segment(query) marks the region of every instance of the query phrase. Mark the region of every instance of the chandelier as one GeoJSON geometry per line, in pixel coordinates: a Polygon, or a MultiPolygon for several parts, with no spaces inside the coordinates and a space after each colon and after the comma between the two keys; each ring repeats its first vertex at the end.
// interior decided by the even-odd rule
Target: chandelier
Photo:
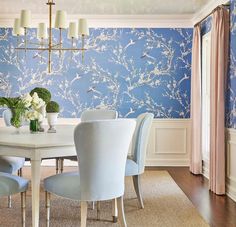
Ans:
{"type": "Polygon", "coordinates": [[[28,51],[38,51],[39,54],[35,55],[35,57],[40,56],[44,52],[48,52],[48,73],[51,73],[52,65],[52,51],[58,51],[60,56],[63,51],[82,51],[82,60],[83,62],[85,48],[84,47],[84,42],[85,36],[89,36],[89,30],[86,19],[78,19],[78,26],[76,22],[70,22],[68,27],[67,24],[67,14],[64,10],[59,10],[56,12],[55,25],[54,27],[59,30],[60,35],[58,43],[53,43],[52,28],[52,8],[55,4],[54,0],[49,0],[46,4],[49,8],[49,25],[48,29],[46,23],[39,23],[37,30],[37,39],[40,41],[37,43],[32,43],[29,41],[27,41],[27,32],[31,25],[31,10],[21,10],[21,14],[20,18],[16,18],[14,22],[13,31],[13,35],[17,37],[17,47],[14,49],[27,52],[28,51]],[[67,48],[63,47],[62,36],[62,31],[68,28],[68,32],[67,36],[71,41],[71,47],[67,48]],[[80,35],[82,43],[81,48],[77,48],[75,45],[75,41],[80,35]],[[24,36],[24,41],[21,43],[19,43],[19,36],[24,36]]]}

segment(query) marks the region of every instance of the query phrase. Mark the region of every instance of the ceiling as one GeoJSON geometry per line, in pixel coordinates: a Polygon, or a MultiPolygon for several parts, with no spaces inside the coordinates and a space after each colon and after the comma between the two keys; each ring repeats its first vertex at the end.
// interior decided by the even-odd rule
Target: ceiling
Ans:
{"type": "MultiPolygon", "coordinates": [[[[53,0],[56,4],[54,10],[61,9],[66,10],[68,14],[89,15],[164,15],[193,14],[197,12],[206,4],[211,0],[53,0]]],[[[21,9],[29,9],[35,14],[47,14],[48,8],[45,4],[46,0],[0,0],[0,14],[19,14],[21,9]]]]}

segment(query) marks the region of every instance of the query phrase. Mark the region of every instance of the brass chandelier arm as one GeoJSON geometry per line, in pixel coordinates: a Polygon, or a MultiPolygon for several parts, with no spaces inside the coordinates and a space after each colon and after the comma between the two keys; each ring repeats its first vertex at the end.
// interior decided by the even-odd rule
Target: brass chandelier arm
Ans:
{"type": "Polygon", "coordinates": [[[22,47],[18,47],[14,49],[19,50],[30,50],[34,51],[32,50],[44,51],[48,50],[55,51],[61,50],[62,51],[77,51],[75,50],[80,51],[85,51],[88,49],[82,48],[28,48],[30,47],[26,48],[22,47]]]}
{"type": "MultiPolygon", "coordinates": [[[[66,21],[66,12],[62,10],[58,10],[56,16],[56,23],[55,28],[59,28],[60,36],[59,41],[54,41],[52,31],[53,31],[52,20],[52,9],[55,4],[54,0],[47,0],[48,12],[48,30],[46,23],[39,23],[37,33],[37,37],[41,42],[37,42],[31,39],[27,39],[27,31],[30,27],[31,14],[30,10],[21,10],[21,19],[17,18],[15,19],[14,28],[17,32],[14,33],[17,35],[17,46],[14,50],[20,51],[24,51],[26,56],[26,51],[35,51],[33,58],[41,57],[41,61],[43,58],[42,53],[47,52],[48,56],[48,73],[51,73],[52,69],[52,57],[53,51],[58,51],[60,57],[63,51],[71,51],[71,56],[73,56],[73,52],[77,51],[81,51],[82,55],[82,63],[84,59],[84,53],[87,49],[84,46],[84,39],[85,35],[89,35],[89,31],[87,25],[86,19],[79,19],[79,27],[76,28],[76,22],[70,22],[68,33],[68,39],[71,39],[71,47],[67,48],[63,46],[62,39],[63,41],[62,33],[62,29],[67,28],[66,21]],[[78,38],[78,35],[82,35],[82,46],[78,49],[74,44],[74,38],[78,38]],[[19,43],[19,35],[24,35],[24,39],[22,43],[19,43]],[[21,27],[24,28],[24,34],[20,31],[21,27]]],[[[18,51],[17,54],[18,57],[18,51]]]]}

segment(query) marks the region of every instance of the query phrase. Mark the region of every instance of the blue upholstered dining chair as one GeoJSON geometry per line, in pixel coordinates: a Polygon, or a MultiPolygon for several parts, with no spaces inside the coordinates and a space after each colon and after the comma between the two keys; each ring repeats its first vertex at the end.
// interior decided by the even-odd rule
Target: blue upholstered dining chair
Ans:
{"type": "Polygon", "coordinates": [[[135,127],[135,121],[121,119],[123,120],[109,120],[85,122],[80,123],[75,129],[74,134],[74,138],[77,154],[80,160],[79,171],[70,173],[63,173],[49,177],[44,180],[44,185],[46,194],[47,220],[49,224],[50,212],[50,193],[70,199],[81,201],[81,226],[86,227],[87,211],[87,202],[92,201],[96,201],[111,200],[117,197],[118,207],[118,216],[122,226],[127,226],[126,224],[123,203],[124,186],[125,166],[128,150],[135,127]]]}
{"type": "MultiPolygon", "coordinates": [[[[98,120],[115,119],[118,117],[118,112],[114,110],[104,109],[90,109],[82,112],[81,117],[81,122],[90,121],[98,120]]],[[[62,173],[64,168],[64,159],[68,159],[72,161],[78,161],[77,156],[71,156],[67,157],[59,158],[59,163],[58,165],[60,169],[61,174],[62,173]]]]}
{"type": "MultiPolygon", "coordinates": [[[[25,158],[17,157],[4,156],[0,156],[0,172],[3,172],[12,174],[18,171],[18,175],[21,176],[22,174],[21,168],[23,167],[25,162],[25,158]]],[[[4,110],[3,115],[4,121],[6,126],[11,126],[11,119],[12,115],[10,110],[9,109],[5,109],[7,110],[4,110]]],[[[9,195],[8,200],[8,207],[11,207],[11,198],[9,195]]]]}
{"type": "Polygon", "coordinates": [[[81,117],[81,122],[88,121],[100,120],[111,119],[116,119],[118,116],[118,112],[114,110],[102,109],[92,109],[90,110],[86,110],[82,112],[81,117]]]}
{"type": "Polygon", "coordinates": [[[9,196],[17,193],[21,193],[21,199],[22,217],[22,226],[25,227],[25,216],[26,198],[26,191],[28,187],[28,180],[24,179],[24,178],[13,175],[6,173],[0,172],[0,197],[5,196],[9,196]]]}
{"type": "Polygon", "coordinates": [[[141,175],[144,171],[145,165],[145,161],[147,148],[150,131],[152,124],[152,123],[154,116],[152,113],[143,113],[137,117],[136,124],[134,135],[132,140],[131,157],[127,158],[126,165],[125,175],[128,176],[132,176],[133,178],[133,182],[134,186],[138,199],[140,207],[140,208],[144,208],[143,200],[141,194],[140,177],[141,175]]]}

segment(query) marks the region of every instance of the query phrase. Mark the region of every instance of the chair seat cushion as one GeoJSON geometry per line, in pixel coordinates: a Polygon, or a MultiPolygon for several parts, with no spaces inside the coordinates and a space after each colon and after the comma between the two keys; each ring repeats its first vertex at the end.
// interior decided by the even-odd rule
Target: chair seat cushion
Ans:
{"type": "Polygon", "coordinates": [[[0,172],[10,173],[14,173],[18,170],[24,166],[25,158],[15,157],[4,156],[0,156],[0,172]]]}
{"type": "Polygon", "coordinates": [[[28,187],[28,180],[21,177],[20,177],[6,173],[4,173],[0,172],[0,196],[6,196],[26,191],[28,187]]]}
{"type": "Polygon", "coordinates": [[[81,196],[80,189],[80,180],[79,173],[77,172],[68,172],[66,173],[65,173],[54,175],[44,179],[44,186],[45,190],[54,194],[70,199],[76,200],[80,200],[81,196]]]}
{"type": "Polygon", "coordinates": [[[126,161],[125,176],[132,176],[137,175],[139,174],[138,165],[136,162],[131,159],[128,158],[126,161]]]}

